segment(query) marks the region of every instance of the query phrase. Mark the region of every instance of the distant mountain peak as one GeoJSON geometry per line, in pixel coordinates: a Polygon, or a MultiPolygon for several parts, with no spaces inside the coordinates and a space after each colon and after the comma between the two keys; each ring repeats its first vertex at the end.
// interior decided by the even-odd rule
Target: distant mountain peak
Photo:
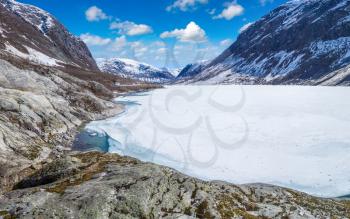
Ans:
{"type": "Polygon", "coordinates": [[[101,71],[117,75],[126,78],[143,81],[147,82],[158,83],[164,83],[169,82],[175,78],[167,69],[161,69],[145,63],[139,62],[135,60],[123,58],[111,58],[107,59],[103,58],[98,58],[100,59],[96,59],[98,65],[101,71]]]}
{"type": "Polygon", "coordinates": [[[7,8],[9,10],[18,15],[27,22],[38,28],[42,33],[46,34],[50,28],[51,29],[55,24],[55,22],[52,15],[45,11],[35,6],[30,5],[28,4],[20,3],[14,0],[0,0],[1,4],[7,8]]]}
{"type": "Polygon", "coordinates": [[[0,52],[33,62],[46,65],[72,65],[91,70],[99,70],[89,50],[83,41],[69,32],[61,23],[49,13],[37,7],[27,4],[20,3],[14,0],[0,0],[0,52]]]}

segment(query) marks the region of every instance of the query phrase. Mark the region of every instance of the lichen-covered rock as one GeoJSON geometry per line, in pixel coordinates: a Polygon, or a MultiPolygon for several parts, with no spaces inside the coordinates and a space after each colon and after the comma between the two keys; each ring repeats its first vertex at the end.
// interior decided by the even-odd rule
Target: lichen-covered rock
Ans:
{"type": "Polygon", "coordinates": [[[321,199],[288,189],[273,186],[258,184],[238,186],[222,182],[207,182],[195,179],[179,173],[172,169],[148,163],[144,163],[132,158],[109,154],[103,154],[96,152],[66,155],[62,158],[39,164],[38,168],[24,169],[28,176],[14,186],[12,190],[0,196],[0,211],[9,216],[20,218],[171,218],[350,218],[350,203],[329,199],[321,199]]]}
{"type": "Polygon", "coordinates": [[[5,111],[19,111],[19,105],[17,101],[11,98],[7,97],[2,97],[0,100],[0,110],[5,111]]]}

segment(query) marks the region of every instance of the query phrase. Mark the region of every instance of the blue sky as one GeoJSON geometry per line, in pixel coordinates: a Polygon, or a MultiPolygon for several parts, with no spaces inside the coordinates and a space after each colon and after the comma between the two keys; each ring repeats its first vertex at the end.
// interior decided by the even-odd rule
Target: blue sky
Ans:
{"type": "Polygon", "coordinates": [[[240,30],[243,26],[255,21],[287,0],[235,0],[231,1],[223,0],[73,0],[18,0],[21,2],[35,5],[51,13],[59,20],[74,34],[81,37],[88,45],[95,58],[121,57],[134,59],[152,64],[160,67],[179,68],[189,63],[210,59],[218,55],[236,39],[240,30]]]}

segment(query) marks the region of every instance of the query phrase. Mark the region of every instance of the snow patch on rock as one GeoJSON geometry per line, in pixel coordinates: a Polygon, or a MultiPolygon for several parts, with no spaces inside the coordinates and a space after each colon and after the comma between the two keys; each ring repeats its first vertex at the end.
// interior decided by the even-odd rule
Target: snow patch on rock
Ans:
{"type": "Polygon", "coordinates": [[[46,34],[55,24],[53,17],[47,12],[37,7],[27,4],[20,3],[14,0],[4,0],[0,3],[4,6],[9,10],[13,11],[13,12],[21,17],[27,22],[31,24],[41,31],[42,33],[46,34]]]}
{"type": "Polygon", "coordinates": [[[49,66],[59,66],[62,61],[60,61],[51,57],[48,56],[36,50],[26,46],[25,45],[26,50],[27,48],[28,54],[20,51],[16,48],[13,46],[9,44],[5,44],[6,48],[5,51],[9,52],[11,54],[21,58],[26,59],[30,61],[34,62],[38,64],[41,64],[49,66]]]}

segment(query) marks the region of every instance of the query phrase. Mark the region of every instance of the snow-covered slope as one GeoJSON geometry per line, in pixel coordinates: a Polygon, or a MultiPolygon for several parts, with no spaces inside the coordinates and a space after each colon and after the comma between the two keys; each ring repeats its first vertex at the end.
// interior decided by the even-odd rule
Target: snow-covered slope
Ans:
{"type": "Polygon", "coordinates": [[[68,64],[91,70],[98,70],[97,66],[89,50],[83,41],[73,35],[49,13],[41,9],[31,5],[20,3],[14,0],[0,0],[0,53],[6,56],[11,55],[37,63],[51,66],[56,65],[63,65],[68,64]]]}
{"type": "Polygon", "coordinates": [[[105,59],[101,58],[96,60],[101,71],[117,75],[126,78],[128,78],[147,82],[158,83],[164,83],[169,82],[174,79],[174,76],[168,71],[164,69],[160,69],[155,67],[148,64],[129,59],[117,58],[105,59]]]}
{"type": "Polygon", "coordinates": [[[184,79],[189,78],[196,75],[201,72],[204,67],[211,62],[207,61],[201,61],[203,62],[192,63],[194,64],[189,64],[183,68],[179,74],[178,73],[177,79],[184,79]]]}
{"type": "Polygon", "coordinates": [[[27,22],[36,27],[45,34],[53,27],[55,26],[55,22],[51,15],[45,11],[41,9],[34,6],[25,4],[19,3],[14,0],[4,0],[6,1],[2,1],[2,5],[7,9],[18,15],[27,22]]]}
{"type": "Polygon", "coordinates": [[[161,68],[166,71],[167,71],[173,75],[175,77],[176,77],[181,73],[182,69],[183,68],[169,68],[163,67],[165,68],[161,68]]]}
{"type": "MultiPolygon", "coordinates": [[[[218,57],[205,66],[190,79],[189,83],[203,83],[214,84],[218,83],[271,84],[314,84],[329,74],[345,67],[350,63],[350,0],[291,0],[254,23],[241,33],[237,40],[225,51],[218,57]]],[[[349,77],[341,79],[342,75],[330,85],[345,84],[349,77]]]]}

